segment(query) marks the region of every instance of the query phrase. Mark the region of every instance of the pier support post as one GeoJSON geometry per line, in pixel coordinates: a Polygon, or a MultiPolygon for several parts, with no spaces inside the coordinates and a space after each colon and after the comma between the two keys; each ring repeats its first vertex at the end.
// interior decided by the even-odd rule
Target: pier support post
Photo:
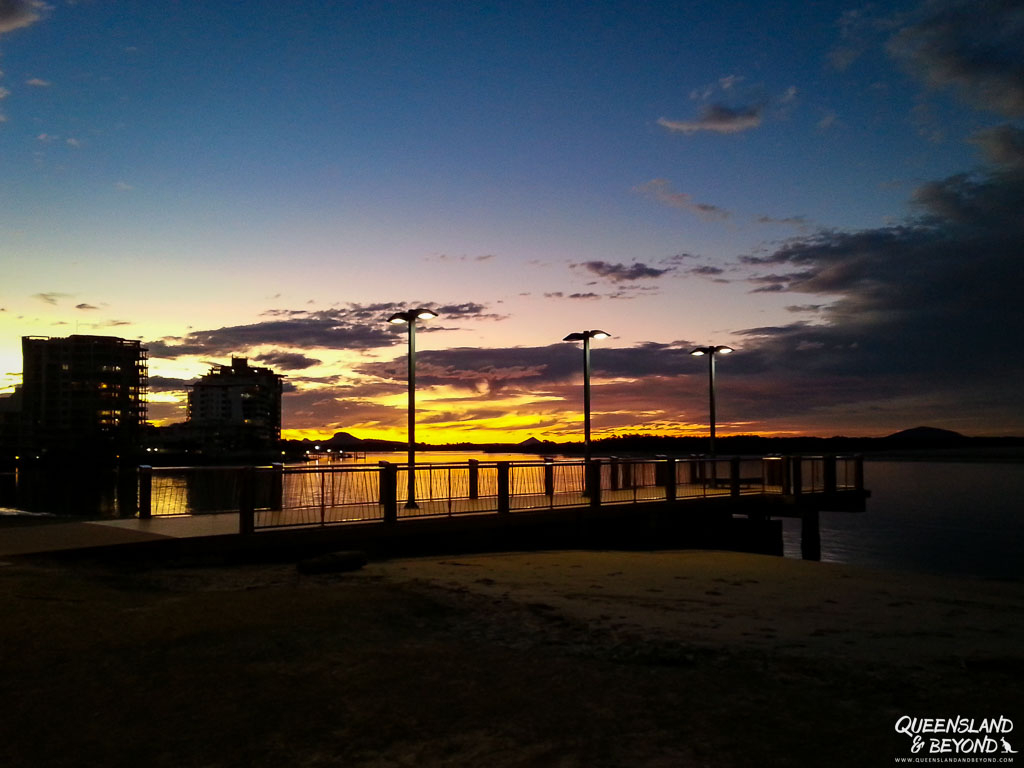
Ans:
{"type": "Polygon", "coordinates": [[[254,533],[255,527],[255,483],[256,467],[250,466],[243,468],[240,472],[239,505],[239,533],[245,535],[254,533]]]}
{"type": "Polygon", "coordinates": [[[505,515],[510,514],[510,466],[508,461],[499,461],[497,464],[497,476],[498,514],[505,515]]]}
{"type": "Polygon", "coordinates": [[[475,500],[479,498],[479,460],[475,459],[468,459],[468,466],[469,498],[475,500]]]}
{"type": "Polygon", "coordinates": [[[634,488],[633,473],[634,464],[628,459],[620,465],[621,471],[621,479],[620,488],[632,490],[634,488]]]}
{"type": "Polygon", "coordinates": [[[146,465],[142,465],[138,467],[138,515],[140,519],[150,519],[152,516],[152,466],[146,465]]]}
{"type": "Polygon", "coordinates": [[[279,511],[283,509],[283,463],[274,463],[271,465],[270,482],[270,491],[269,508],[275,511],[279,511]]]}
{"type": "MultiPolygon", "coordinates": [[[[610,471],[610,487],[612,491],[620,489],[619,461],[618,457],[609,457],[610,471]]],[[[626,471],[625,465],[623,465],[622,470],[626,471]]]]}
{"type": "Polygon", "coordinates": [[[730,460],[730,495],[733,497],[740,497],[740,457],[732,457],[730,460]]]}
{"type": "Polygon", "coordinates": [[[823,457],[823,473],[824,493],[831,496],[837,492],[837,457],[834,455],[827,455],[823,457]]]}
{"type": "Polygon", "coordinates": [[[593,459],[585,465],[585,486],[586,490],[589,494],[589,503],[592,508],[600,507],[601,503],[601,485],[602,463],[602,459],[593,459]]]}
{"type": "Polygon", "coordinates": [[[761,460],[762,474],[762,492],[767,493],[772,487],[779,486],[780,492],[784,492],[784,484],[783,475],[785,467],[781,457],[763,457],[761,460]]]}
{"type": "Polygon", "coordinates": [[[818,508],[804,510],[801,516],[801,555],[804,560],[821,561],[821,546],[818,508]]]}
{"type": "Polygon", "coordinates": [[[554,494],[554,468],[553,459],[550,457],[544,457],[544,494],[550,498],[553,498],[554,494]]]}
{"type": "Polygon", "coordinates": [[[794,496],[798,496],[802,494],[803,486],[802,470],[803,456],[791,456],[792,478],[791,492],[794,496]]]}
{"type": "Polygon", "coordinates": [[[379,469],[378,498],[378,502],[381,506],[385,504],[386,494],[386,484],[384,480],[385,467],[390,463],[381,459],[378,463],[379,469]]]}
{"type": "Polygon", "coordinates": [[[859,454],[854,457],[854,482],[856,491],[860,492],[864,492],[864,456],[859,454]]]}
{"type": "Polygon", "coordinates": [[[379,461],[380,469],[379,484],[380,504],[382,505],[383,519],[385,523],[397,523],[397,466],[387,461],[379,461]]]}
{"type": "Polygon", "coordinates": [[[676,459],[671,457],[667,457],[663,466],[663,482],[666,501],[673,502],[677,499],[676,488],[676,459]]]}

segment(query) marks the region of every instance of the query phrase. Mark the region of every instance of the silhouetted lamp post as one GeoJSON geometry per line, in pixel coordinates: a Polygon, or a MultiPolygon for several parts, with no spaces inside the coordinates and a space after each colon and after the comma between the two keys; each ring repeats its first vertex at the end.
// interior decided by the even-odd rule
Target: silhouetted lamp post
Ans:
{"type": "Polygon", "coordinates": [[[716,404],[715,406],[715,357],[719,354],[727,354],[734,351],[731,347],[720,345],[698,347],[692,350],[690,354],[694,356],[707,356],[709,360],[709,383],[710,439],[709,454],[715,457],[716,404]]]}
{"type": "Polygon", "coordinates": [[[418,509],[415,499],[415,386],[416,324],[418,320],[427,320],[439,316],[434,311],[424,308],[418,308],[396,313],[390,316],[386,322],[397,325],[404,324],[408,325],[408,457],[407,464],[408,483],[407,500],[405,505],[406,509],[418,509]]]}
{"type": "Polygon", "coordinates": [[[610,334],[600,330],[590,330],[586,331],[570,333],[562,341],[583,341],[584,369],[584,396],[585,462],[589,465],[591,458],[591,418],[590,395],[590,340],[610,338],[610,334]]]}

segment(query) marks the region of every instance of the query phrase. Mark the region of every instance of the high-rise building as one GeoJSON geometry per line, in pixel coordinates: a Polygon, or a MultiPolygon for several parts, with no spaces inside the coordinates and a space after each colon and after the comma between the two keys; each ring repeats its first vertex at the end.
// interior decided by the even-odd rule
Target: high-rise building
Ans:
{"type": "Polygon", "coordinates": [[[147,351],[139,341],[105,336],[73,335],[65,338],[22,337],[23,383],[21,389],[21,441],[26,450],[56,454],[89,452],[91,456],[117,456],[138,448],[147,413],[147,351]]]}
{"type": "Polygon", "coordinates": [[[249,366],[247,358],[233,358],[230,366],[224,365],[215,366],[193,385],[188,397],[188,424],[205,452],[261,452],[275,447],[280,438],[281,416],[282,376],[267,368],[249,366]]]}

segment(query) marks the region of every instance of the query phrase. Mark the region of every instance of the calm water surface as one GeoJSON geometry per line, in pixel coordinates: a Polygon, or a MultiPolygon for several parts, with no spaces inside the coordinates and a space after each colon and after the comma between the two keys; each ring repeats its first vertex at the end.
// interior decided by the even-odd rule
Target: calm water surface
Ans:
{"type": "MultiPolygon", "coordinates": [[[[937,462],[925,461],[865,461],[865,484],[872,494],[865,513],[821,513],[822,560],[887,569],[1024,579],[1024,463],[937,462]]],[[[427,452],[417,455],[417,462],[464,462],[472,457],[484,461],[509,460],[531,460],[532,455],[427,452]]],[[[784,546],[786,557],[800,558],[800,521],[787,519],[784,523],[784,546]]],[[[370,454],[365,461],[372,464],[382,459],[404,463],[405,453],[370,454]]]]}
{"type": "MultiPolygon", "coordinates": [[[[890,569],[1024,579],[1024,463],[987,464],[980,463],[866,461],[865,484],[872,494],[864,514],[821,513],[822,560],[890,569]]],[[[785,555],[799,557],[799,521],[785,521],[785,555]]]]}

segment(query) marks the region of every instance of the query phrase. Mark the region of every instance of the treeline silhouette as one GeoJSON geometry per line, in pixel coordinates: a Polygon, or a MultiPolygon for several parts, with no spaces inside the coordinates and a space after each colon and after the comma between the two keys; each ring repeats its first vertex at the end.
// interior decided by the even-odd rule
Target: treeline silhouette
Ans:
{"type": "MultiPolygon", "coordinates": [[[[862,453],[896,453],[944,451],[970,453],[1012,452],[1024,447],[1024,437],[968,437],[952,431],[928,427],[918,427],[882,437],[811,436],[771,437],[754,435],[716,436],[716,453],[721,456],[740,455],[862,453]]],[[[592,440],[594,455],[615,456],[642,455],[680,455],[703,454],[708,450],[708,437],[684,436],[623,435],[592,440]]],[[[439,444],[417,443],[417,450],[519,453],[535,455],[557,454],[574,456],[584,454],[583,441],[557,442],[530,438],[519,443],[488,443],[466,442],[439,444]]],[[[321,451],[330,448],[336,451],[400,451],[406,448],[405,442],[358,438],[348,433],[342,432],[322,441],[300,440],[284,441],[284,448],[290,455],[300,454],[318,445],[321,451]]]]}

